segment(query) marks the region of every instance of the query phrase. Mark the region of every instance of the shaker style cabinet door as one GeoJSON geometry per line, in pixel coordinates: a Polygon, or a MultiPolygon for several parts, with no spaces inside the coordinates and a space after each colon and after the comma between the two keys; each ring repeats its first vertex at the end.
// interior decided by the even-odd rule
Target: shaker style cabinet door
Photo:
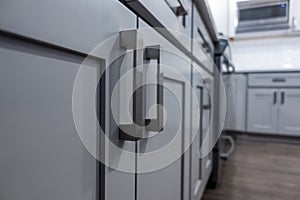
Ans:
{"type": "Polygon", "coordinates": [[[0,58],[1,62],[0,73],[0,91],[3,96],[0,100],[0,174],[2,174],[0,182],[0,200],[14,199],[49,200],[56,199],[95,200],[103,197],[103,187],[105,183],[105,200],[112,200],[120,199],[127,200],[134,200],[135,190],[135,173],[127,173],[115,168],[126,166],[131,171],[135,172],[135,155],[129,158],[125,155],[126,151],[135,153],[135,142],[119,140],[118,125],[114,122],[110,111],[110,96],[113,89],[120,76],[133,67],[133,54],[127,54],[118,58],[118,56],[130,50],[120,43],[120,32],[136,28],[136,15],[117,0],[87,1],[59,1],[31,0],[19,1],[11,0],[4,3],[0,8],[0,58]],[[87,96],[86,92],[97,86],[100,73],[111,62],[110,68],[106,70],[106,79],[100,87],[105,87],[106,93],[101,96],[102,102],[106,102],[105,108],[106,112],[99,113],[106,122],[106,135],[119,151],[114,152],[108,144],[100,145],[98,123],[85,114],[91,111],[88,105],[92,105],[97,108],[103,106],[89,101],[100,98],[100,96],[87,96]],[[108,38],[112,39],[107,43],[106,48],[97,49],[95,59],[91,57],[85,65],[85,69],[80,80],[79,89],[75,99],[79,106],[77,111],[79,125],[92,132],[92,136],[83,134],[81,138],[77,131],[78,126],[74,122],[74,117],[72,96],[78,71],[87,54],[99,44],[108,38]],[[81,139],[88,139],[95,151],[105,150],[105,161],[113,167],[105,169],[105,181],[100,176],[99,164],[83,143],[81,139]],[[11,36],[12,34],[20,35],[21,40],[11,36]],[[86,97],[92,97],[88,101],[86,97]]]}
{"type": "Polygon", "coordinates": [[[227,103],[227,108],[225,125],[224,129],[244,132],[246,127],[246,101],[247,81],[246,76],[243,74],[233,74],[235,75],[229,74],[231,75],[225,75],[223,79],[226,91],[227,103]]]}
{"type": "Polygon", "coordinates": [[[279,122],[278,133],[280,134],[287,135],[300,136],[300,114],[299,116],[300,108],[300,89],[282,89],[280,90],[279,91],[279,112],[278,117],[279,115],[278,124],[279,122]]]}
{"type": "Polygon", "coordinates": [[[191,134],[191,141],[190,156],[191,154],[190,165],[191,174],[190,181],[190,195],[192,200],[197,200],[200,198],[203,187],[204,189],[203,172],[203,159],[200,155],[200,153],[203,141],[203,108],[202,110],[203,102],[203,92],[204,88],[203,79],[200,74],[193,70],[193,89],[196,96],[195,100],[192,97],[192,120],[191,118],[192,124],[192,131],[195,132],[195,136],[191,134]]]}
{"type": "Polygon", "coordinates": [[[192,200],[196,200],[200,199],[204,191],[212,169],[211,150],[213,146],[209,147],[212,139],[212,129],[210,128],[211,116],[212,105],[211,104],[212,100],[209,92],[212,83],[211,76],[202,69],[197,64],[193,63],[193,91],[196,98],[192,98],[191,113],[192,111],[191,140],[192,142],[190,150],[191,151],[190,168],[191,172],[190,183],[190,195],[192,200]]]}
{"type": "Polygon", "coordinates": [[[145,76],[149,79],[153,78],[155,84],[158,76],[160,77],[161,91],[157,93],[157,88],[150,85],[146,89],[147,91],[144,98],[146,101],[146,118],[151,120],[150,126],[155,117],[162,122],[158,130],[155,126],[146,128],[146,137],[138,141],[137,169],[138,173],[137,178],[137,200],[167,199],[178,200],[186,199],[184,190],[188,185],[188,175],[185,171],[188,165],[185,165],[185,156],[183,156],[185,147],[185,142],[188,143],[189,128],[190,120],[190,88],[189,88],[191,72],[190,70],[191,64],[184,55],[180,55],[177,49],[167,41],[153,29],[143,29],[142,27],[149,27],[140,20],[140,31],[143,33],[145,53],[145,64],[144,62],[145,76]],[[159,113],[156,109],[157,99],[162,99],[163,112],[159,113]],[[155,57],[152,53],[148,54],[147,48],[153,48],[159,57],[155,57]]]}
{"type": "Polygon", "coordinates": [[[277,133],[277,122],[279,98],[278,94],[277,89],[258,89],[248,89],[248,101],[247,130],[248,132],[263,133],[277,133]]]}
{"type": "MultiPolygon", "coordinates": [[[[0,73],[0,90],[1,94],[0,103],[0,172],[1,176],[0,185],[0,198],[4,200],[17,199],[45,200],[62,199],[85,200],[97,200],[99,186],[97,182],[99,177],[97,161],[87,150],[83,145],[74,123],[72,105],[72,94],[75,78],[80,65],[85,58],[80,55],[69,53],[56,49],[50,48],[3,36],[0,36],[0,58],[1,62],[0,73]]],[[[88,120],[85,111],[89,109],[83,106],[90,103],[84,98],[87,90],[97,86],[100,71],[103,66],[100,60],[92,59],[85,66],[86,71],[81,77],[81,88],[77,89],[78,99],[82,104],[76,113],[79,117],[77,122],[91,134],[90,141],[94,147],[100,145],[96,121],[88,120]]],[[[101,98],[97,94],[94,98],[101,98]]]]}

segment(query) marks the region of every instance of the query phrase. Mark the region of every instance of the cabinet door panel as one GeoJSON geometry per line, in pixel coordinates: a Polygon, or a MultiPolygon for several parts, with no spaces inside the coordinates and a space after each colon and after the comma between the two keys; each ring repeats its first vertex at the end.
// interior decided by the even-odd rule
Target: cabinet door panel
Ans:
{"type": "MultiPolygon", "coordinates": [[[[147,131],[152,137],[142,139],[138,141],[137,172],[143,172],[144,169],[152,167],[148,173],[141,173],[137,175],[137,200],[167,199],[178,200],[187,199],[188,197],[186,190],[188,190],[188,163],[189,156],[183,156],[185,145],[189,141],[190,105],[189,107],[190,97],[189,81],[191,73],[190,70],[191,64],[182,54],[182,57],[178,55],[179,51],[154,30],[149,28],[144,22],[140,21],[140,30],[143,34],[144,42],[144,46],[160,45],[162,49],[160,52],[160,68],[163,75],[163,91],[165,112],[163,116],[164,120],[164,128],[161,132],[147,131]],[[148,27],[148,29],[144,29],[141,27],[148,27]],[[178,76],[177,72],[182,75],[178,76]],[[164,166],[160,165],[165,162],[164,166]],[[169,69],[174,69],[175,71],[169,69]]],[[[153,91],[151,96],[149,91],[145,98],[147,106],[146,115],[150,114],[151,106],[156,102],[157,94],[153,91]]],[[[158,72],[155,70],[149,70],[149,67],[156,67],[157,61],[152,59],[150,62],[156,65],[151,65],[145,64],[145,76],[149,73],[158,72]]]]}
{"type": "Polygon", "coordinates": [[[223,79],[225,84],[227,100],[227,108],[225,126],[224,128],[227,130],[231,130],[240,131],[244,132],[246,127],[246,116],[245,112],[246,110],[246,99],[247,81],[246,76],[243,74],[236,74],[232,75],[225,75],[223,79]]]}
{"type": "MultiPolygon", "coordinates": [[[[1,62],[0,73],[0,90],[1,94],[0,105],[0,157],[1,161],[0,168],[1,179],[0,184],[0,195],[2,200],[18,199],[45,200],[62,199],[85,200],[97,200],[97,161],[86,149],[79,138],[73,121],[72,98],[73,86],[77,71],[84,57],[54,49],[44,47],[5,37],[0,37],[0,58],[1,62]]],[[[85,89],[97,84],[101,62],[95,61],[85,65],[86,72],[81,82],[80,99],[83,103],[87,103],[84,98],[85,89]]],[[[80,123],[97,136],[96,121],[88,120],[84,117],[86,108],[80,107],[80,123]]],[[[96,145],[97,137],[92,137],[91,139],[96,145]]]]}
{"type": "Polygon", "coordinates": [[[196,200],[200,199],[204,191],[210,175],[212,167],[211,153],[209,147],[208,143],[210,143],[212,138],[212,129],[209,129],[211,118],[211,103],[212,101],[208,91],[208,87],[212,87],[212,77],[197,65],[198,64],[193,63],[193,67],[198,67],[198,69],[193,70],[193,88],[197,99],[192,98],[192,125],[191,138],[192,142],[190,150],[191,152],[190,168],[191,172],[190,189],[190,195],[192,200],[196,200]],[[197,117],[197,113],[199,113],[199,117],[197,117]],[[196,131],[196,133],[193,132],[196,131]]]}
{"type": "Polygon", "coordinates": [[[265,133],[277,133],[277,126],[278,104],[278,91],[275,89],[249,89],[248,92],[248,107],[247,130],[248,132],[265,133]]]}
{"type": "Polygon", "coordinates": [[[203,98],[203,80],[199,74],[195,72],[193,72],[193,86],[195,94],[197,97],[197,99],[192,99],[192,128],[193,132],[196,131],[196,135],[195,136],[191,135],[191,138],[192,142],[190,151],[191,151],[190,169],[191,171],[190,191],[191,199],[193,200],[197,200],[201,197],[200,196],[205,184],[204,184],[202,171],[203,167],[203,160],[204,159],[200,158],[200,154],[201,146],[203,142],[203,119],[202,115],[203,111],[202,112],[203,98]],[[197,113],[199,111],[200,117],[196,122],[197,117],[197,113]],[[196,102],[193,101],[198,101],[196,102]]]}
{"type": "Polygon", "coordinates": [[[299,116],[300,110],[300,89],[282,89],[280,92],[280,96],[279,117],[278,121],[279,125],[279,128],[278,133],[281,134],[293,135],[300,136],[300,114],[299,116]]]}

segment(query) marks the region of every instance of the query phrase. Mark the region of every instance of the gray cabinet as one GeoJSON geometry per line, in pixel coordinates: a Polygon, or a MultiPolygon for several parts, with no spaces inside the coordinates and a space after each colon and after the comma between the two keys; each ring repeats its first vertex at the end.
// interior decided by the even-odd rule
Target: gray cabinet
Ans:
{"type": "MultiPolygon", "coordinates": [[[[193,86],[195,94],[198,98],[192,99],[192,134],[196,131],[195,135],[191,136],[192,143],[190,149],[191,153],[190,168],[191,172],[190,183],[190,194],[191,200],[199,200],[203,193],[211,173],[212,167],[212,153],[210,152],[209,145],[212,140],[212,130],[213,129],[209,128],[211,120],[212,114],[212,100],[209,92],[213,86],[212,83],[212,76],[203,71],[193,70],[193,86]],[[197,117],[196,115],[199,111],[200,115],[200,119],[196,121],[197,117]]],[[[200,67],[196,65],[198,64],[193,63],[194,67],[200,67]]]]}
{"type": "MultiPolygon", "coordinates": [[[[97,161],[93,158],[82,144],[79,138],[74,124],[72,112],[72,93],[74,80],[80,64],[85,58],[79,55],[67,53],[60,50],[45,47],[3,36],[0,36],[0,58],[1,62],[0,73],[0,90],[1,94],[0,105],[1,112],[0,117],[0,171],[1,175],[0,186],[0,196],[2,200],[17,199],[48,200],[55,199],[96,200],[98,188],[97,180],[98,175],[97,161]]],[[[82,90],[77,91],[83,95],[85,94],[85,88],[97,83],[98,73],[101,67],[101,63],[95,60],[86,65],[89,72],[84,76],[86,81],[82,81],[82,90]]],[[[83,113],[78,113],[81,117],[81,123],[90,126],[90,131],[96,136],[96,126],[95,121],[86,120],[83,113]]],[[[98,138],[92,137],[96,145],[98,138]]]]}
{"type": "Polygon", "coordinates": [[[247,96],[246,98],[247,86],[247,76],[244,74],[229,74],[223,76],[223,79],[226,92],[227,107],[226,118],[224,126],[225,131],[226,130],[239,131],[244,132],[246,129],[246,102],[247,96]]]}
{"type": "Polygon", "coordinates": [[[300,109],[300,89],[282,89],[278,91],[280,98],[278,106],[279,106],[278,115],[278,133],[281,133],[287,135],[293,135],[300,136],[300,115],[299,117],[300,109]]]}
{"type": "Polygon", "coordinates": [[[181,0],[177,1],[169,0],[162,1],[158,0],[154,0],[150,1],[146,0],[125,0],[126,4],[130,7],[142,18],[148,22],[152,27],[165,27],[169,31],[163,30],[158,29],[161,33],[165,35],[176,43],[179,41],[181,46],[182,45],[187,49],[185,50],[191,51],[191,41],[190,37],[192,28],[191,29],[192,21],[192,0],[181,0]]]}
{"type": "MultiPolygon", "coordinates": [[[[9,0],[0,9],[0,90],[1,94],[0,103],[0,175],[0,196],[1,200],[16,199],[58,199],[91,200],[101,199],[110,200],[151,200],[155,199],[178,200],[188,200],[190,195],[190,164],[193,163],[193,183],[194,199],[199,199],[204,189],[210,174],[212,164],[210,151],[203,158],[190,162],[191,98],[191,90],[190,86],[192,77],[191,58],[192,1],[178,0],[175,7],[171,5],[172,1],[164,2],[158,1],[152,2],[144,0],[128,1],[107,0],[86,2],[69,0],[63,1],[28,0],[20,2],[15,0],[9,0]],[[145,137],[139,140],[125,139],[120,130],[121,126],[132,122],[139,114],[143,114],[145,123],[162,114],[152,106],[160,100],[163,95],[163,130],[141,130],[145,137]],[[138,79],[157,78],[164,83],[163,94],[148,87],[140,100],[145,107],[134,113],[137,100],[133,94],[133,86],[138,79]],[[120,86],[117,96],[113,96],[120,78],[139,64],[145,64],[142,73],[136,73],[124,84],[120,86]],[[155,45],[161,46],[160,60],[148,58],[141,63],[139,59],[146,55],[146,49],[155,45]],[[164,27],[176,30],[169,32],[144,29],[150,27],[135,15],[132,10],[139,14],[152,26],[164,27]],[[126,113],[123,99],[130,97],[130,112],[126,113]],[[126,32],[132,32],[136,37],[134,41],[125,37],[126,32]],[[94,155],[104,158],[106,166],[100,165],[94,155]],[[97,117],[105,131],[105,138],[101,135],[97,117]],[[100,75],[104,70],[106,75],[98,86],[100,75]],[[85,57],[92,51],[92,56],[85,62],[85,57]],[[130,51],[133,47],[142,47],[136,51],[130,51]],[[166,66],[176,71],[169,70],[159,66],[166,66]],[[145,10],[139,10],[136,6],[143,6],[145,10]],[[139,31],[143,34],[142,38],[137,37],[139,31]],[[78,71],[84,72],[78,79],[78,71]],[[115,108],[117,113],[112,113],[111,108],[115,108]],[[101,47],[103,41],[108,46],[101,47]],[[127,113],[137,115],[128,117],[127,113]],[[74,103],[78,112],[74,112],[74,103]],[[84,62],[84,70],[80,66],[84,62]],[[166,165],[160,166],[163,161],[166,165]],[[126,6],[132,7],[130,11],[126,6]],[[75,85],[77,89],[74,96],[75,85]]],[[[202,84],[197,97],[200,104],[207,108],[198,107],[201,111],[201,121],[197,122],[199,126],[195,153],[199,152],[203,138],[209,138],[213,131],[209,128],[212,117],[209,93],[202,84]]],[[[212,73],[212,61],[202,49],[197,53],[193,49],[196,60],[212,73]]],[[[212,41],[202,21],[198,25],[212,49],[212,41]]],[[[213,84],[213,77],[205,71],[208,81],[213,84]]],[[[199,14],[197,20],[201,20],[199,14]]]]}
{"type": "MultiPolygon", "coordinates": [[[[190,99],[190,91],[188,88],[191,75],[190,68],[191,64],[186,57],[158,33],[140,20],[138,24],[143,35],[145,48],[157,45],[161,46],[159,62],[156,58],[144,62],[144,77],[157,77],[157,69],[159,66],[163,81],[163,104],[165,111],[163,117],[164,123],[163,130],[146,130],[146,137],[137,142],[137,170],[139,173],[137,176],[137,200],[170,199],[175,200],[188,199],[188,166],[189,156],[183,156],[186,148],[188,148],[190,121],[190,109],[189,105],[190,99]]],[[[146,102],[146,117],[150,118],[157,115],[155,108],[151,115],[151,107],[155,106],[158,94],[149,86],[145,89],[147,90],[145,98],[146,102]]]]}
{"type": "Polygon", "coordinates": [[[299,82],[300,73],[260,73],[256,74],[254,73],[249,75],[248,85],[249,83],[248,95],[247,120],[247,131],[250,132],[273,134],[292,136],[300,136],[300,116],[296,113],[299,113],[300,97],[299,98],[300,90],[300,80],[299,82]]]}
{"type": "MultiPolygon", "coordinates": [[[[21,2],[8,0],[0,9],[0,27],[1,31],[0,40],[0,56],[1,60],[0,75],[0,92],[4,95],[0,102],[1,109],[0,120],[0,171],[2,175],[0,183],[0,198],[4,200],[11,199],[62,199],[95,200],[103,197],[104,175],[100,177],[99,164],[83,144],[82,139],[88,139],[94,148],[103,150],[106,144],[100,145],[99,134],[96,121],[85,115],[90,108],[87,104],[86,92],[97,85],[100,70],[105,68],[105,64],[112,63],[117,56],[126,52],[120,45],[119,31],[136,28],[136,16],[117,0],[109,0],[88,2],[76,1],[47,1],[29,0],[21,2]],[[83,105],[79,107],[79,124],[93,134],[84,134],[79,137],[73,116],[72,94],[77,73],[86,55],[101,42],[108,38],[114,35],[110,48],[97,52],[96,59],[91,59],[85,66],[86,72],[81,81],[77,100],[83,105]],[[6,32],[22,36],[22,39],[17,39],[6,32]]],[[[105,196],[107,200],[119,199],[130,200],[134,199],[135,185],[135,175],[106,167],[105,172],[105,196]]],[[[120,147],[129,151],[135,151],[135,146],[134,142],[120,141],[117,133],[118,129],[107,111],[105,116],[101,111],[101,119],[106,119],[106,129],[108,138],[120,147]]],[[[107,93],[100,97],[109,102],[109,90],[119,77],[121,65],[124,60],[113,62],[113,66],[107,73],[105,86],[107,93]]],[[[135,165],[133,156],[129,159],[124,159],[124,152],[116,153],[110,149],[106,149],[106,162],[129,166],[134,169],[135,165]]],[[[126,64],[133,67],[133,54],[126,64]]]]}
{"type": "Polygon", "coordinates": [[[248,104],[247,127],[247,131],[250,132],[285,135],[290,136],[300,136],[300,119],[299,115],[300,99],[300,89],[294,89],[284,88],[280,89],[272,88],[256,88],[254,89],[248,89],[248,104]]]}
{"type": "Polygon", "coordinates": [[[196,7],[194,5],[193,10],[194,14],[193,19],[193,39],[192,52],[193,54],[205,68],[211,72],[213,72],[214,68],[214,62],[212,61],[213,49],[213,43],[210,38],[208,33],[196,7]]]}
{"type": "Polygon", "coordinates": [[[248,89],[248,104],[247,127],[247,132],[268,133],[277,133],[277,126],[278,104],[278,98],[277,89],[260,89],[254,88],[256,89],[248,89]]]}
{"type": "Polygon", "coordinates": [[[117,33],[121,30],[124,30],[130,28],[135,28],[136,24],[136,16],[117,0],[107,0],[83,2],[79,0],[74,1],[70,0],[63,1],[57,0],[50,1],[44,0],[27,0],[21,2],[17,0],[5,1],[5,6],[0,6],[0,26],[1,30],[13,33],[52,44],[78,51],[88,53],[104,40],[117,33]]]}

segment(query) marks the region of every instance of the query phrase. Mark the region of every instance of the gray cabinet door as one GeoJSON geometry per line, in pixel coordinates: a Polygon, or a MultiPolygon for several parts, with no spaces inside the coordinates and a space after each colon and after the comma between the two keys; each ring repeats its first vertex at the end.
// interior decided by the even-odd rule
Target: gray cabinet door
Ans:
{"type": "Polygon", "coordinates": [[[191,121],[192,123],[191,128],[192,132],[191,137],[192,144],[190,149],[191,153],[190,166],[190,175],[191,173],[190,182],[190,196],[192,200],[199,200],[204,192],[206,185],[212,169],[211,150],[208,144],[210,144],[212,139],[212,130],[213,129],[209,128],[211,120],[212,115],[211,111],[212,107],[211,103],[212,101],[209,92],[210,89],[207,87],[212,87],[212,77],[204,71],[200,71],[201,68],[197,65],[193,62],[193,69],[196,67],[199,67],[198,69],[193,70],[193,87],[194,92],[197,98],[192,98],[192,116],[191,121]],[[199,117],[197,117],[197,113],[199,113],[199,117]]]}
{"type": "MultiPolygon", "coordinates": [[[[126,52],[120,45],[119,31],[136,28],[136,16],[126,8],[118,1],[106,1],[84,3],[80,1],[65,2],[55,1],[48,2],[44,1],[29,0],[20,4],[16,1],[7,1],[5,8],[1,7],[0,26],[2,30],[39,40],[43,43],[11,38],[5,34],[0,33],[0,57],[1,63],[0,72],[0,91],[3,96],[0,100],[0,174],[4,174],[0,181],[0,199],[29,199],[33,200],[44,199],[61,199],[96,200],[100,194],[99,188],[103,186],[104,181],[99,180],[99,164],[80,139],[84,138],[90,141],[95,150],[100,149],[99,135],[96,123],[90,117],[85,115],[89,111],[86,91],[90,91],[91,87],[97,85],[100,67],[104,69],[104,63],[111,63],[111,68],[107,70],[106,83],[106,94],[102,96],[106,104],[106,108],[110,108],[110,93],[123,71],[121,65],[133,67],[133,55],[128,55],[115,61],[116,57],[126,52]],[[77,100],[82,104],[79,109],[79,124],[91,131],[93,136],[83,134],[80,138],[77,131],[77,126],[74,122],[72,106],[72,94],[77,73],[87,53],[106,38],[112,39],[105,49],[96,49],[95,55],[101,54],[101,62],[97,59],[85,63],[86,74],[81,79],[79,95],[77,100]],[[67,51],[60,47],[67,47],[67,51]]],[[[131,169],[135,169],[135,156],[125,157],[125,151],[135,152],[135,142],[119,141],[118,127],[111,117],[111,113],[107,109],[105,115],[107,138],[123,151],[113,152],[105,143],[105,161],[109,164],[127,166],[131,169]]],[[[105,172],[105,200],[113,200],[117,199],[132,200],[135,194],[135,175],[106,167],[105,172]]]]}
{"type": "Polygon", "coordinates": [[[300,114],[299,116],[300,108],[300,89],[281,89],[279,93],[280,93],[279,97],[280,95],[279,115],[278,124],[279,122],[278,132],[279,134],[290,135],[300,136],[300,114]]]}
{"type": "MultiPolygon", "coordinates": [[[[145,47],[155,45],[159,45],[162,47],[160,59],[161,72],[163,73],[163,93],[164,99],[163,104],[165,111],[163,116],[164,124],[163,130],[159,132],[155,131],[147,131],[148,138],[144,138],[138,142],[137,169],[138,173],[137,178],[137,200],[143,200],[163,199],[178,200],[187,199],[185,191],[188,186],[188,175],[186,162],[187,156],[182,156],[189,140],[189,126],[190,122],[189,118],[190,114],[190,90],[188,87],[191,74],[190,70],[191,64],[183,55],[180,56],[176,53],[180,53],[175,48],[153,29],[146,29],[140,28],[143,33],[145,47]]],[[[145,97],[147,106],[146,114],[151,113],[151,104],[155,104],[157,97],[155,94],[151,95],[147,92],[145,97]]],[[[151,75],[151,70],[148,68],[157,68],[157,60],[152,60],[146,66],[145,76],[151,75]]],[[[140,21],[140,27],[147,27],[147,25],[140,21]]]]}
{"type": "MultiPolygon", "coordinates": [[[[4,200],[17,199],[45,200],[62,199],[85,200],[96,200],[99,186],[97,182],[98,176],[97,161],[82,144],[76,129],[73,118],[72,105],[72,92],[77,71],[84,58],[80,55],[65,52],[60,50],[54,49],[7,37],[0,36],[0,58],[1,62],[0,73],[0,90],[1,94],[0,103],[0,172],[1,176],[0,185],[0,199],[4,200]]],[[[83,104],[87,103],[84,99],[85,89],[97,84],[101,63],[95,59],[86,64],[87,73],[82,78],[81,86],[82,90],[78,91],[83,104]]],[[[98,145],[96,122],[85,118],[85,108],[81,106],[80,123],[87,128],[94,136],[90,138],[94,146],[98,145]]]]}
{"type": "Polygon", "coordinates": [[[225,122],[224,129],[229,130],[240,131],[244,132],[246,127],[246,100],[247,82],[246,75],[242,74],[234,74],[232,75],[225,75],[223,78],[224,83],[226,91],[227,103],[226,121],[225,122]]]}
{"type": "Polygon", "coordinates": [[[195,135],[191,135],[191,140],[192,142],[190,150],[191,157],[190,164],[191,175],[190,180],[190,195],[192,200],[199,200],[205,186],[203,174],[204,170],[205,164],[201,155],[201,149],[203,142],[203,132],[204,134],[203,127],[203,95],[205,87],[203,77],[195,70],[193,70],[193,88],[196,98],[192,98],[192,132],[195,132],[195,135]],[[196,115],[199,113],[199,116],[196,115]]]}
{"type": "Polygon", "coordinates": [[[278,103],[279,102],[278,91],[277,89],[263,89],[254,88],[248,90],[248,101],[247,130],[248,132],[263,133],[277,133],[278,103]]]}

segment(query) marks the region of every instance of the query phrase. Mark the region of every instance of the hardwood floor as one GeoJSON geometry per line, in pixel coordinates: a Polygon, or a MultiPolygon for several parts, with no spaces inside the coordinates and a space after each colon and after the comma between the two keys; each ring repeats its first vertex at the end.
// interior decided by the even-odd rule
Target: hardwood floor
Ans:
{"type": "Polygon", "coordinates": [[[300,145],[294,144],[277,143],[256,141],[248,141],[242,140],[237,142],[236,149],[227,162],[225,163],[221,172],[221,181],[215,190],[206,190],[204,195],[203,200],[300,200],[300,145]]]}

